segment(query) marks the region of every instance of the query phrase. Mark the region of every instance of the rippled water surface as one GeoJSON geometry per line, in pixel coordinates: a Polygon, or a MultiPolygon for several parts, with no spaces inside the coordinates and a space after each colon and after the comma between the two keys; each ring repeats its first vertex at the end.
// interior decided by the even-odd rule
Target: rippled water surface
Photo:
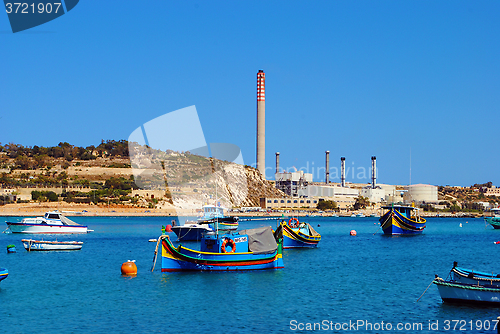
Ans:
{"type": "MultiPolygon", "coordinates": [[[[96,232],[84,235],[58,236],[58,240],[84,240],[83,250],[70,252],[26,252],[20,240],[25,236],[17,234],[0,234],[0,266],[9,269],[9,277],[0,283],[0,325],[3,333],[103,333],[148,332],[183,333],[219,332],[246,333],[301,332],[316,323],[316,331],[343,332],[339,326],[350,322],[360,324],[356,332],[386,333],[395,332],[398,322],[406,326],[421,323],[423,329],[406,330],[402,332],[425,333],[446,332],[446,323],[453,329],[453,320],[463,320],[454,329],[466,323],[467,332],[495,332],[478,329],[480,325],[500,315],[500,308],[451,305],[442,303],[436,287],[432,285],[418,303],[417,300],[438,273],[444,279],[456,260],[463,267],[477,270],[500,272],[498,260],[500,231],[485,225],[483,219],[429,219],[424,235],[408,237],[387,237],[382,234],[376,218],[306,218],[323,236],[317,249],[285,250],[283,255],[285,268],[281,270],[231,273],[160,273],[161,258],[154,272],[150,271],[156,243],[150,243],[147,239],[159,237],[161,225],[166,225],[171,218],[105,217],[75,217],[75,221],[87,225],[96,232]],[[121,263],[135,259],[139,273],[135,278],[121,277],[120,272],[121,263]],[[17,246],[17,254],[6,254],[6,246],[12,243],[17,246]],[[429,322],[437,324],[438,330],[429,329],[429,322]],[[358,232],[355,238],[348,234],[353,228],[358,232]],[[393,328],[387,331],[388,322],[393,328]],[[380,329],[383,320],[385,330],[380,329]]],[[[247,221],[239,223],[241,228],[275,225],[275,221],[247,221]]],[[[197,243],[186,243],[193,249],[197,243]]],[[[2,222],[13,218],[0,217],[2,222]]]]}

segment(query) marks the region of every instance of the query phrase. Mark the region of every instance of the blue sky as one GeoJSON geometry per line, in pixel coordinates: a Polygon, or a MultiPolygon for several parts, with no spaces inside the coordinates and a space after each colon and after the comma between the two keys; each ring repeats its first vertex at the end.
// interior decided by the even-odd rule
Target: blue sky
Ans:
{"type": "MultiPolygon", "coordinates": [[[[0,143],[52,146],[62,141],[81,146],[96,145],[103,139],[125,139],[140,125],[165,113],[192,105],[196,106],[207,142],[233,143],[240,147],[246,164],[255,164],[256,96],[256,74],[259,69],[266,71],[266,166],[274,168],[274,152],[281,152],[281,167],[288,168],[315,168],[324,166],[324,150],[330,150],[331,167],[340,167],[340,156],[345,156],[347,167],[369,168],[371,155],[377,156],[379,183],[409,184],[411,150],[411,182],[463,186],[490,181],[500,187],[497,126],[500,120],[500,47],[498,42],[500,2],[492,1],[148,1],[137,2],[81,1],[72,11],[53,21],[26,31],[12,34],[6,14],[0,15],[0,143]]],[[[364,180],[348,174],[348,181],[368,182],[367,172],[364,180]]]]}

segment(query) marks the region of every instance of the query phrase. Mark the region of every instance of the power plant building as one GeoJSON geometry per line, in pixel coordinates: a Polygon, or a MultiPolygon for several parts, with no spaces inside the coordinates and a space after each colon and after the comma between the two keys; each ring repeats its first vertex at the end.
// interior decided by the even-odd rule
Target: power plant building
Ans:
{"type": "Polygon", "coordinates": [[[312,183],[313,175],[302,171],[297,171],[295,172],[290,172],[276,173],[275,176],[276,188],[279,189],[289,196],[294,197],[300,197],[299,191],[307,186],[311,181],[312,183]]]}

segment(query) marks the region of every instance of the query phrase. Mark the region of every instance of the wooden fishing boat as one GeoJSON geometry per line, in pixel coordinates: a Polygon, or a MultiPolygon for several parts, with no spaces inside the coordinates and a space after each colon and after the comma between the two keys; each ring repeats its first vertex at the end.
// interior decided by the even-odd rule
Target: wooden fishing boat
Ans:
{"type": "Polygon", "coordinates": [[[484,218],[486,222],[492,225],[494,229],[500,229],[500,208],[494,208],[490,210],[491,214],[491,216],[487,217],[484,218]]]}
{"type": "Polygon", "coordinates": [[[87,233],[92,231],[85,226],[74,222],[57,211],[50,212],[46,212],[44,217],[29,218],[25,218],[20,222],[5,222],[12,233],[48,234],[60,234],[87,233]]]}
{"type": "Polygon", "coordinates": [[[7,278],[8,274],[8,270],[4,268],[0,268],[0,281],[1,281],[7,278]]]}
{"type": "Polygon", "coordinates": [[[444,302],[457,303],[479,304],[500,306],[500,286],[486,284],[482,285],[462,283],[452,280],[446,281],[436,275],[436,277],[433,282],[437,287],[441,297],[444,302]]]}
{"type": "Polygon", "coordinates": [[[476,285],[487,285],[500,287],[500,274],[493,273],[489,273],[462,268],[457,266],[457,262],[454,262],[453,269],[452,267],[451,274],[453,275],[452,279],[456,282],[461,283],[476,285]]]}
{"type": "Polygon", "coordinates": [[[234,234],[230,233],[221,235],[217,235],[215,232],[204,234],[201,240],[201,246],[199,251],[190,249],[182,246],[175,247],[172,243],[168,235],[163,235],[158,239],[157,248],[155,252],[155,261],[159,243],[162,245],[162,263],[161,268],[162,272],[191,271],[240,271],[253,270],[276,269],[283,268],[282,251],[282,246],[281,241],[276,242],[270,227],[263,227],[261,228],[245,230],[234,234]]]}
{"type": "Polygon", "coordinates": [[[48,241],[28,239],[22,239],[23,244],[26,250],[31,251],[56,251],[65,250],[63,251],[72,250],[79,250],[82,248],[83,242],[75,241],[48,241]]]}
{"type": "Polygon", "coordinates": [[[288,222],[285,220],[281,220],[278,224],[277,229],[274,234],[277,239],[283,239],[283,249],[292,248],[311,248],[316,247],[321,239],[321,235],[313,229],[313,228],[310,224],[302,222],[302,223],[296,218],[291,218],[288,222]]]}
{"type": "Polygon", "coordinates": [[[419,216],[419,209],[413,206],[403,205],[382,206],[382,208],[388,210],[385,214],[381,216],[379,220],[384,233],[387,235],[410,235],[421,234],[425,228],[426,220],[419,216]]]}

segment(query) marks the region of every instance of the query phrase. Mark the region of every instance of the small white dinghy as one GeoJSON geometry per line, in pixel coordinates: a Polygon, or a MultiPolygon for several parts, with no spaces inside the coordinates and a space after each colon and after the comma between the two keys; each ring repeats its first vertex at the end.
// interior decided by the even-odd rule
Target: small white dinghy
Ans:
{"type": "Polygon", "coordinates": [[[48,241],[28,239],[22,239],[23,245],[27,251],[37,251],[72,250],[79,250],[82,248],[83,242],[77,241],[48,241]]]}

